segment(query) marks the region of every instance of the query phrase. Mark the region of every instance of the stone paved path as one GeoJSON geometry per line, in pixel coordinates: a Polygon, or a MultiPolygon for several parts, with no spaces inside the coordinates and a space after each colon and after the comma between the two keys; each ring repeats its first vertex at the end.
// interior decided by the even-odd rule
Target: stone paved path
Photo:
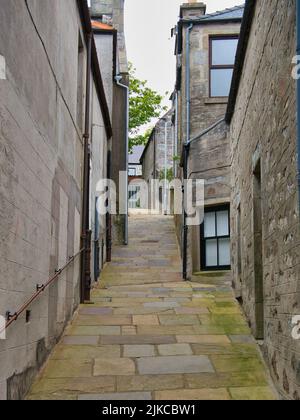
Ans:
{"type": "Polygon", "coordinates": [[[172,219],[164,217],[135,217],[130,219],[130,246],[115,249],[112,262],[104,271],[100,285],[94,291],[92,297],[93,305],[81,305],[78,313],[33,386],[28,398],[37,399],[156,400],[225,400],[234,399],[267,400],[274,399],[275,395],[268,383],[266,371],[239,307],[234,299],[230,286],[230,279],[218,276],[196,276],[192,282],[181,282],[181,266],[172,219]]]}

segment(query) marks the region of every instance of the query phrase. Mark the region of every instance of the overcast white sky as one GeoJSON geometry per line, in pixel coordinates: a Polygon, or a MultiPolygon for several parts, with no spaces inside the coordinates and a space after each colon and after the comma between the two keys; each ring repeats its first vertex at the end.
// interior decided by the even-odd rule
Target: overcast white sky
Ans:
{"type": "MultiPolygon", "coordinates": [[[[180,5],[186,1],[182,0],[125,0],[125,19],[127,51],[129,60],[133,63],[137,70],[138,77],[147,80],[150,87],[163,94],[167,91],[171,93],[174,87],[175,77],[174,39],[171,39],[171,28],[174,27],[178,20],[180,5]]],[[[243,4],[243,0],[203,0],[207,5],[207,13],[213,12],[238,5],[243,4]]]]}

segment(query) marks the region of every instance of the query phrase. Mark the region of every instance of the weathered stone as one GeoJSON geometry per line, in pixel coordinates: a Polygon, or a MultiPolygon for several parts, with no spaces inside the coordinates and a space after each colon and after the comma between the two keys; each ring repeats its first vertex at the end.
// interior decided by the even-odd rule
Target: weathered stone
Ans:
{"type": "Polygon", "coordinates": [[[52,356],[52,360],[56,360],[71,359],[75,360],[82,359],[89,359],[100,358],[109,355],[109,357],[120,357],[121,353],[120,346],[116,345],[117,346],[81,346],[79,345],[75,346],[71,346],[59,345],[55,350],[52,356]]]}
{"type": "Polygon", "coordinates": [[[62,344],[67,345],[78,345],[80,346],[85,345],[89,346],[90,345],[97,345],[99,341],[99,336],[64,336],[62,340],[62,344]]]}
{"type": "Polygon", "coordinates": [[[144,401],[152,399],[151,394],[150,392],[125,392],[123,393],[99,394],[83,394],[78,397],[78,401],[79,400],[93,401],[91,400],[99,401],[101,400],[106,401],[135,401],[140,400],[144,401]]]}
{"type": "Polygon", "coordinates": [[[129,316],[113,316],[115,315],[106,316],[84,315],[86,316],[81,315],[76,318],[72,324],[72,325],[77,326],[122,326],[131,325],[132,323],[132,318],[129,316]]]}
{"type": "Polygon", "coordinates": [[[92,376],[92,360],[90,359],[87,360],[81,359],[77,360],[51,360],[48,362],[44,372],[43,373],[43,378],[84,378],[92,376]]]}
{"type": "Polygon", "coordinates": [[[261,371],[256,371],[250,372],[245,371],[241,372],[231,372],[212,374],[189,374],[185,375],[185,380],[189,388],[221,388],[236,387],[261,386],[267,386],[267,380],[265,372],[261,371]]]}
{"type": "Polygon", "coordinates": [[[249,358],[245,357],[229,356],[225,356],[211,356],[212,363],[218,372],[234,372],[259,370],[263,369],[263,365],[261,361],[258,356],[249,358]]]}
{"type": "Polygon", "coordinates": [[[117,391],[123,392],[124,391],[148,391],[168,389],[179,389],[184,387],[184,381],[182,375],[137,375],[135,376],[117,377],[117,391]]]}
{"type": "Polygon", "coordinates": [[[126,336],[135,335],[137,334],[136,326],[125,326],[121,327],[121,329],[122,335],[126,336]]]}
{"type": "Polygon", "coordinates": [[[108,357],[103,357],[105,358],[95,359],[94,363],[93,372],[93,376],[104,376],[109,375],[107,376],[124,375],[133,375],[135,372],[135,366],[134,362],[130,359],[126,358],[117,359],[117,358],[113,359],[108,357]]]}
{"type": "Polygon", "coordinates": [[[277,397],[274,392],[272,392],[270,387],[245,387],[241,388],[230,388],[229,391],[231,395],[233,400],[251,400],[266,401],[277,400],[277,397]]]}
{"type": "Polygon", "coordinates": [[[88,336],[113,335],[117,335],[117,336],[121,334],[121,328],[117,326],[75,326],[70,328],[67,332],[67,336],[88,336]]]}
{"type": "Polygon", "coordinates": [[[216,401],[221,400],[231,400],[230,395],[226,389],[218,388],[220,389],[197,389],[189,390],[185,389],[170,391],[157,391],[155,394],[155,399],[165,401],[178,401],[183,400],[181,401],[192,400],[205,400],[203,401],[212,400],[216,401]]]}
{"type": "Polygon", "coordinates": [[[160,315],[159,318],[161,325],[199,325],[200,322],[198,317],[195,315],[174,315],[176,316],[168,315],[160,315]]]}
{"type": "Polygon", "coordinates": [[[124,357],[134,358],[143,357],[151,357],[155,356],[155,347],[152,345],[125,345],[124,348],[124,357]]]}
{"type": "Polygon", "coordinates": [[[101,336],[100,339],[100,344],[156,344],[169,344],[174,343],[176,342],[175,337],[169,336],[165,336],[161,335],[157,336],[145,335],[138,335],[134,336],[101,336]]]}
{"type": "Polygon", "coordinates": [[[137,360],[138,369],[139,373],[143,375],[148,374],[167,374],[188,373],[195,372],[193,373],[206,372],[214,372],[212,365],[207,357],[203,356],[172,356],[168,357],[142,358],[137,360]]]}
{"type": "Polygon", "coordinates": [[[157,315],[136,315],[134,316],[133,317],[133,324],[136,325],[159,325],[159,323],[157,315]]]}
{"type": "Polygon", "coordinates": [[[38,394],[47,394],[49,395],[57,393],[57,390],[65,394],[70,393],[74,395],[84,392],[87,393],[102,393],[113,392],[115,389],[115,377],[106,376],[102,377],[79,378],[59,378],[53,379],[44,377],[40,380],[35,383],[29,392],[33,395],[38,394]]]}
{"type": "Polygon", "coordinates": [[[188,344],[168,344],[164,345],[158,345],[158,351],[161,356],[167,356],[186,355],[192,355],[193,353],[190,345],[188,344]]]}
{"type": "Polygon", "coordinates": [[[176,338],[179,343],[197,343],[204,344],[219,345],[223,345],[230,344],[230,341],[228,337],[224,335],[200,335],[202,336],[196,335],[191,335],[193,336],[185,335],[177,335],[176,338]]]}

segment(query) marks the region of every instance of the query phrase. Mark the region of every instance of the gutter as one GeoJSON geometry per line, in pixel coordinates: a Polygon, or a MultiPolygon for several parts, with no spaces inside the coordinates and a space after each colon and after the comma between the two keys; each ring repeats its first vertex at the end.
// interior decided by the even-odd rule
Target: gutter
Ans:
{"type": "MultiPolygon", "coordinates": [[[[297,82],[297,172],[298,194],[298,199],[299,217],[300,215],[300,80],[298,77],[297,82]]],[[[296,22],[297,30],[297,47],[296,52],[297,56],[300,56],[300,0],[296,0],[296,10],[297,24],[296,22]]]]}
{"type": "MultiPolygon", "coordinates": [[[[100,69],[96,46],[95,43],[94,37],[92,34],[91,47],[91,68],[93,75],[95,85],[101,108],[103,115],[107,138],[110,139],[112,136],[112,125],[110,117],[109,108],[107,102],[104,88],[103,81],[100,69]]],[[[88,6],[87,0],[77,0],[77,5],[80,17],[82,24],[86,37],[86,43],[88,43],[88,38],[93,32],[91,21],[91,18],[88,6]]]]}
{"type": "Polygon", "coordinates": [[[238,44],[236,58],[232,80],[231,88],[228,100],[228,104],[225,119],[228,124],[230,124],[234,111],[241,78],[244,65],[245,61],[246,53],[248,46],[256,4],[256,0],[247,0],[245,6],[244,14],[238,44]]]}
{"type": "Polygon", "coordinates": [[[185,193],[187,185],[188,165],[189,139],[190,141],[190,35],[194,25],[190,24],[186,30],[186,122],[186,140],[184,146],[184,164],[183,171],[184,175],[183,202],[183,259],[183,279],[187,281],[187,256],[188,234],[187,218],[186,207],[186,195],[185,193]]]}
{"type": "Polygon", "coordinates": [[[128,157],[129,151],[129,86],[126,85],[121,83],[122,77],[123,76],[119,75],[115,77],[115,81],[117,85],[118,86],[126,91],[126,129],[125,142],[126,164],[126,182],[125,191],[126,197],[125,195],[126,203],[125,225],[124,244],[124,245],[128,245],[129,241],[128,217],[129,210],[128,207],[128,189],[129,191],[128,184],[128,180],[129,180],[128,176],[129,156],[128,157]]]}

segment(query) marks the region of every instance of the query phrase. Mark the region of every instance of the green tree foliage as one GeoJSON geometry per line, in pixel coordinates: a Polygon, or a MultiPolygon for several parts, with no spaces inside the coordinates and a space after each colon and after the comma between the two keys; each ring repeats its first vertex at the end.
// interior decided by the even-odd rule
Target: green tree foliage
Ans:
{"type": "Polygon", "coordinates": [[[174,180],[174,175],[173,168],[168,168],[166,172],[164,171],[166,170],[161,170],[159,174],[159,180],[161,181],[165,179],[165,175],[166,176],[166,180],[170,183],[174,180]]]}
{"type": "Polygon", "coordinates": [[[152,129],[147,130],[144,134],[140,134],[140,128],[145,125],[150,123],[153,118],[158,118],[166,108],[162,106],[163,97],[147,86],[147,81],[139,80],[136,76],[136,69],[130,64],[129,70],[130,80],[129,114],[130,115],[129,124],[130,135],[129,142],[129,151],[132,151],[133,146],[138,145],[144,145],[148,140],[151,133],[152,129]]]}

